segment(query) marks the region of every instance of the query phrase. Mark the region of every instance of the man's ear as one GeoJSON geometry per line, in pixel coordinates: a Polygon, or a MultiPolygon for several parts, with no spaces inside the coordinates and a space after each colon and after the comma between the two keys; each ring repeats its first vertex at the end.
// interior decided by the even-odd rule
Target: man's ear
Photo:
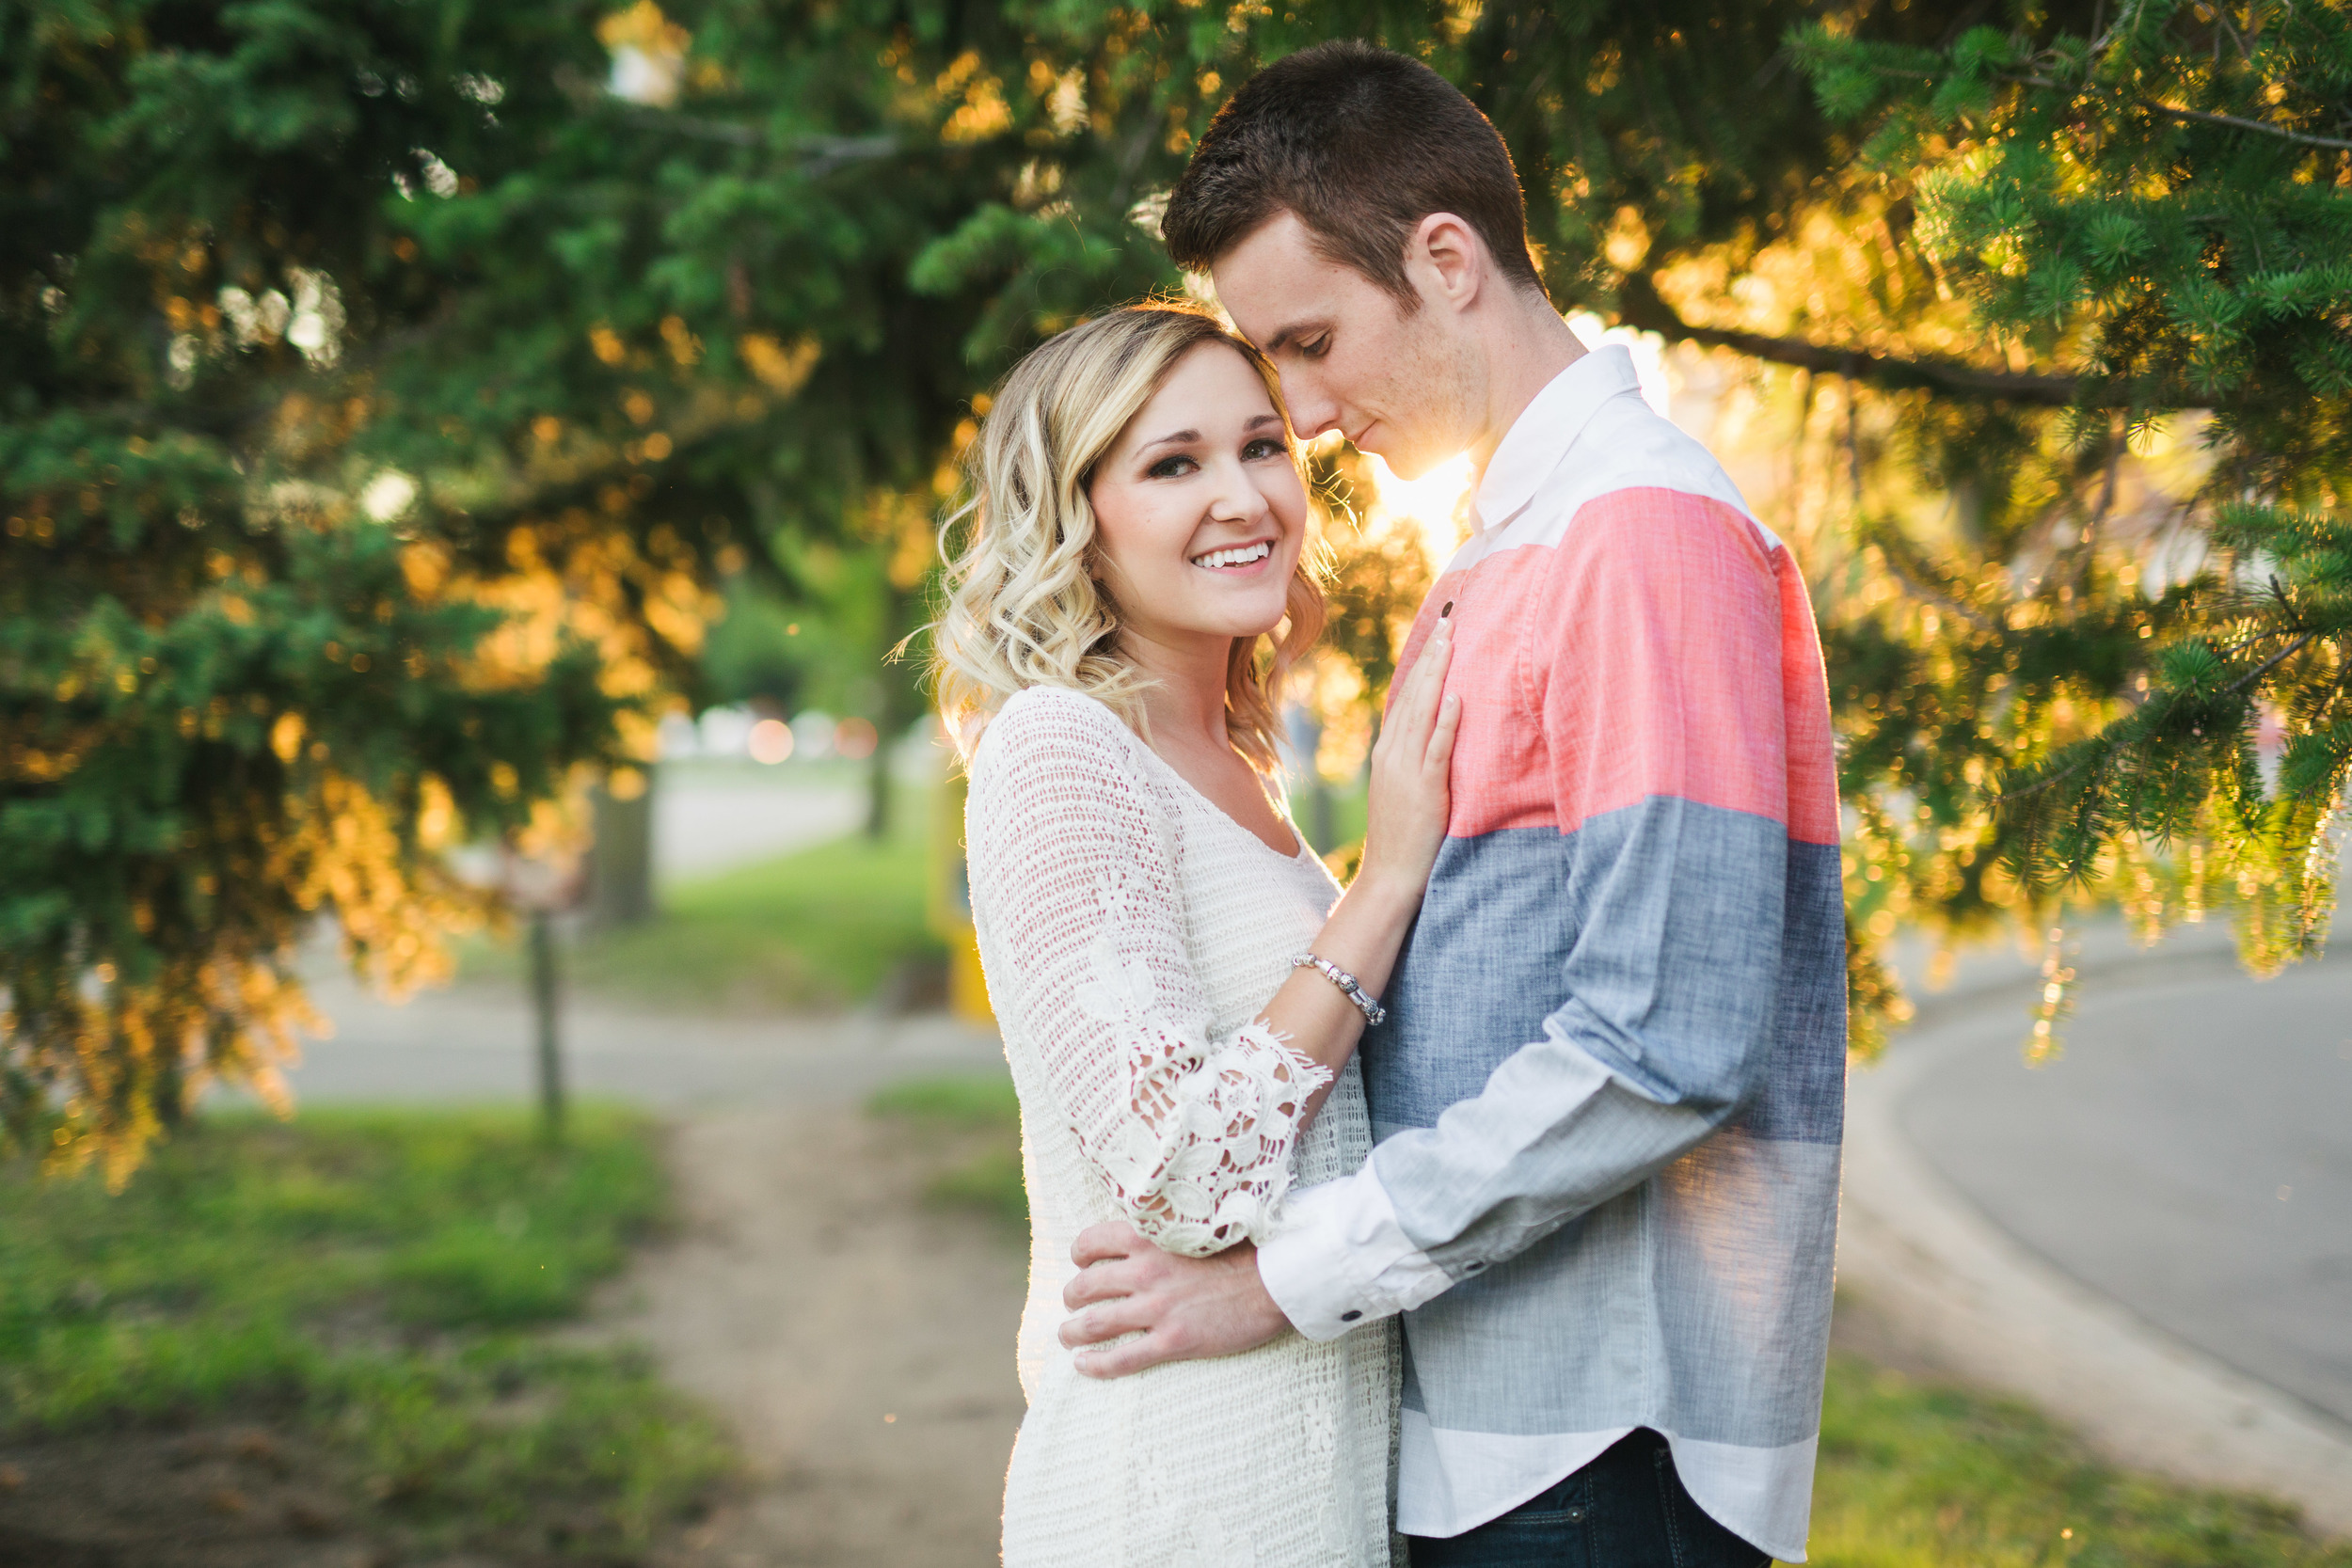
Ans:
{"type": "Polygon", "coordinates": [[[1429,302],[1460,311],[1473,305],[1486,283],[1490,261],[1483,240],[1466,220],[1452,213],[1440,212],[1425,215],[1416,226],[1406,244],[1405,261],[1407,277],[1429,302]]]}

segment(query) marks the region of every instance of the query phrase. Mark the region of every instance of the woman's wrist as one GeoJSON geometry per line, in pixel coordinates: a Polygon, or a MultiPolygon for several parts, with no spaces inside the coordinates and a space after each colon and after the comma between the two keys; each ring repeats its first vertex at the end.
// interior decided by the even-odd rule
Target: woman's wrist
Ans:
{"type": "Polygon", "coordinates": [[[1421,904],[1424,884],[1384,872],[1378,866],[1368,864],[1361,868],[1345,892],[1345,902],[1367,917],[1384,924],[1408,925],[1421,904]]]}

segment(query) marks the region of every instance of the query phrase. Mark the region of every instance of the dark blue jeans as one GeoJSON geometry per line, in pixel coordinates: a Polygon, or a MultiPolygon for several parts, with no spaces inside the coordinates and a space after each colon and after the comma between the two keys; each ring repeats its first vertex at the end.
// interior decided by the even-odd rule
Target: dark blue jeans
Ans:
{"type": "Polygon", "coordinates": [[[1408,1537],[1413,1568],[1759,1568],[1771,1560],[1711,1519],[1692,1500],[1679,1480],[1665,1438],[1644,1428],[1627,1436],[1592,1463],[1510,1513],[1453,1539],[1408,1537]]]}

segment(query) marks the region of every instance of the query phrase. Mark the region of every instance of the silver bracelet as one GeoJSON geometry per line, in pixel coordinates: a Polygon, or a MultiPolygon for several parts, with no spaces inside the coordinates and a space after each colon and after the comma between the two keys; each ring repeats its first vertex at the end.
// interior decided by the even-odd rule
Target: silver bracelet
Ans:
{"type": "Polygon", "coordinates": [[[1332,982],[1364,1016],[1368,1026],[1378,1026],[1387,1017],[1386,1008],[1365,992],[1355,976],[1324,958],[1308,952],[1291,959],[1292,967],[1312,967],[1332,982]]]}

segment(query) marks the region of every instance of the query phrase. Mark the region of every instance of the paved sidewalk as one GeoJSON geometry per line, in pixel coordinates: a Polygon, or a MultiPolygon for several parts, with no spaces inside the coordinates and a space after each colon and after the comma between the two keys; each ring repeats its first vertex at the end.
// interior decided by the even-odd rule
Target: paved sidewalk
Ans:
{"type": "Polygon", "coordinates": [[[654,852],[658,881],[665,886],[813,846],[855,831],[865,818],[866,794],[860,786],[836,781],[777,780],[756,771],[734,771],[707,768],[675,778],[664,776],[654,790],[654,852]]]}
{"type": "Polygon", "coordinates": [[[2015,1029],[1992,1019],[1921,1075],[1897,1110],[1902,1132],[1933,1166],[2013,1237],[2201,1350],[2301,1400],[2352,1430],[2352,961],[2305,964],[2268,983],[2194,968],[2089,999],[2069,1030],[2062,1056],[2034,1069],[2021,1067],[2015,1029]]]}
{"type": "MultiPolygon", "coordinates": [[[[831,1017],[749,1018],[631,1010],[571,996],[561,1020],[564,1065],[569,1092],[678,1112],[854,1103],[887,1081],[927,1073],[1000,1070],[1004,1059],[996,1035],[937,1013],[889,1019],[866,1010],[831,1017]]],[[[464,984],[392,1006],[368,994],[339,969],[311,971],[312,999],[337,1026],[333,1037],[306,1045],[302,1063],[288,1075],[300,1102],[518,1101],[535,1094],[535,1029],[521,985],[464,984]]]]}
{"type": "Polygon", "coordinates": [[[2109,927],[2087,934],[2081,1005],[2058,1062],[2027,1069],[2020,1053],[2035,979],[2030,965],[2008,953],[1979,954],[1878,1066],[1852,1074],[1839,1280],[1950,1371],[2027,1396],[2127,1463],[2192,1480],[2265,1491],[2301,1504],[2316,1527],[2352,1533],[2352,1352],[2343,1329],[2352,1312],[2352,962],[2321,960],[2265,984],[2244,976],[2220,928],[2194,929],[2142,954],[2109,927]]]}

